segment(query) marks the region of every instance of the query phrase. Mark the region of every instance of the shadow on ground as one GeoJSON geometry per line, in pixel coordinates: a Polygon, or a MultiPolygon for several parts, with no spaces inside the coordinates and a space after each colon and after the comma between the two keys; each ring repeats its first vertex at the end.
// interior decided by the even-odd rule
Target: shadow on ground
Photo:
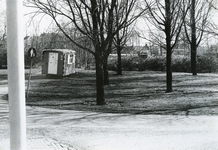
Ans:
{"type": "MultiPolygon", "coordinates": [[[[157,114],[166,115],[170,114],[175,115],[218,115],[218,74],[200,74],[197,76],[193,76],[187,73],[173,73],[173,93],[165,93],[166,85],[165,72],[147,72],[149,71],[140,72],[136,71],[126,72],[121,76],[115,75],[115,72],[110,72],[110,84],[105,87],[105,97],[107,105],[101,106],[96,105],[95,71],[81,71],[66,77],[48,76],[40,74],[33,75],[31,78],[29,95],[26,101],[27,105],[53,108],[58,109],[78,110],[87,111],[100,112],[121,113],[144,114],[157,114]]],[[[28,78],[28,73],[26,76],[26,81],[28,78]]],[[[7,99],[6,95],[3,99],[7,99]]]]}

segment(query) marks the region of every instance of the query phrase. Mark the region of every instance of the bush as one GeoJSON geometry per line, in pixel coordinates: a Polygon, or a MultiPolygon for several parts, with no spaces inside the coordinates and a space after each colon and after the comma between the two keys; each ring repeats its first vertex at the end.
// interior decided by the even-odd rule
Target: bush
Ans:
{"type": "MultiPolygon", "coordinates": [[[[5,49],[0,49],[0,69],[7,69],[7,50],[5,49]]],[[[30,68],[31,60],[28,55],[27,52],[24,54],[25,68],[30,68]]],[[[33,64],[31,65],[35,66],[39,63],[41,62],[41,54],[40,54],[35,58],[33,60],[33,64]]]]}
{"type": "MultiPolygon", "coordinates": [[[[122,58],[122,69],[125,71],[143,71],[147,70],[160,71],[164,71],[165,69],[165,59],[163,58],[147,58],[145,59],[134,56],[128,56],[130,57],[126,57],[122,58]]],[[[117,69],[117,59],[110,59],[108,63],[108,69],[111,70],[116,71],[117,69]]]]}
{"type": "Polygon", "coordinates": [[[139,66],[141,66],[137,69],[140,71],[148,70],[155,71],[165,71],[166,69],[166,62],[164,57],[150,57],[152,58],[143,59],[139,62],[141,62],[139,66]]]}
{"type": "Polygon", "coordinates": [[[122,69],[126,71],[137,71],[138,69],[139,62],[139,58],[137,57],[130,57],[132,56],[124,58],[122,60],[122,69]]]}
{"type": "Polygon", "coordinates": [[[191,65],[190,58],[186,57],[176,57],[172,59],[172,71],[175,72],[191,72],[191,65]]]}
{"type": "Polygon", "coordinates": [[[207,73],[216,72],[218,68],[218,60],[215,55],[214,55],[211,53],[206,53],[202,55],[198,55],[197,58],[197,72],[202,73],[207,73]]]}
{"type": "Polygon", "coordinates": [[[108,62],[108,70],[117,71],[117,59],[110,59],[108,62]]]}
{"type": "MultiPolygon", "coordinates": [[[[125,56],[127,57],[122,57],[122,69],[125,71],[136,71],[138,70],[139,58],[135,56],[125,56]]],[[[113,57],[115,58],[109,60],[108,63],[108,70],[117,71],[117,57],[113,57]]]]}
{"type": "MultiPolygon", "coordinates": [[[[129,56],[131,57],[126,57],[122,58],[122,67],[123,71],[165,71],[166,69],[166,58],[164,57],[155,57],[147,58],[145,59],[133,56],[129,56]]],[[[197,72],[200,73],[207,73],[216,72],[218,68],[218,60],[214,55],[206,53],[207,54],[201,55],[200,54],[197,58],[197,72]]],[[[190,57],[173,57],[172,60],[172,71],[175,72],[191,72],[191,62],[190,57]]],[[[111,70],[116,71],[117,69],[117,59],[112,59],[108,61],[108,69],[111,70]]]]}
{"type": "Polygon", "coordinates": [[[7,53],[6,49],[0,49],[0,69],[6,69],[7,67],[7,53]]]}

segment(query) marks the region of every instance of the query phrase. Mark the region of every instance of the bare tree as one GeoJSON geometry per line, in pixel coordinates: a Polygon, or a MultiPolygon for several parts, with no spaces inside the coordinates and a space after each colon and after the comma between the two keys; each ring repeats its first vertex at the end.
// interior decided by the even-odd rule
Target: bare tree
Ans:
{"type": "Polygon", "coordinates": [[[166,81],[167,87],[166,92],[172,92],[172,68],[171,70],[172,55],[173,49],[177,43],[184,21],[184,17],[185,17],[188,11],[188,9],[187,5],[184,5],[186,1],[184,0],[177,1],[169,0],[155,0],[150,2],[150,3],[145,0],[145,3],[148,8],[148,14],[147,18],[151,24],[155,26],[155,28],[165,33],[165,42],[163,46],[166,50],[166,81]]]}
{"type": "Polygon", "coordinates": [[[122,54],[121,56],[122,50],[128,45],[126,45],[128,40],[129,40],[130,37],[132,32],[133,32],[134,24],[131,26],[127,26],[118,32],[117,33],[114,38],[114,47],[117,53],[117,75],[122,75],[122,54]]]}
{"type": "Polygon", "coordinates": [[[128,32],[128,27],[125,28],[116,34],[116,35],[114,39],[115,46],[117,53],[117,75],[122,75],[122,65],[121,52],[125,45],[127,40],[128,32]]]}
{"type": "Polygon", "coordinates": [[[138,1],[131,10],[127,10],[126,8],[122,7],[120,7],[116,6],[115,11],[115,28],[119,27],[120,22],[123,22],[125,14],[127,13],[131,13],[131,15],[128,20],[126,20],[124,27],[120,30],[118,31],[114,37],[114,45],[117,52],[117,73],[118,75],[122,75],[122,67],[121,56],[121,52],[126,45],[127,42],[130,37],[131,34],[135,25],[134,21],[135,22],[139,17],[141,17],[146,10],[146,6],[144,9],[140,9],[141,1],[138,1]]]}
{"type": "Polygon", "coordinates": [[[114,15],[113,29],[117,31],[115,34],[114,38],[113,36],[114,41],[109,45],[108,50],[105,54],[104,63],[104,84],[107,85],[109,84],[109,80],[107,68],[107,63],[108,57],[112,50],[113,46],[114,46],[120,51],[120,55],[118,54],[118,64],[119,69],[121,65],[121,50],[122,50],[125,43],[126,43],[129,26],[133,24],[145,11],[146,10],[139,10],[138,8],[138,4],[140,4],[140,2],[136,0],[132,0],[122,1],[117,0],[117,4],[115,5],[114,12],[113,11],[114,15]],[[122,28],[120,28],[120,26],[122,23],[122,28]],[[124,7],[127,6],[129,7],[124,7]]]}
{"type": "Polygon", "coordinates": [[[190,4],[191,6],[190,13],[188,13],[185,19],[185,24],[184,24],[186,36],[187,40],[190,45],[191,49],[191,70],[193,75],[197,75],[197,71],[196,67],[197,61],[197,48],[202,40],[205,31],[209,25],[209,21],[211,18],[211,13],[213,5],[214,0],[209,0],[205,1],[199,0],[191,0],[190,4]]]}
{"type": "Polygon", "coordinates": [[[113,28],[114,22],[114,17],[115,5],[126,9],[127,10],[131,10],[136,1],[137,0],[87,0],[89,1],[83,0],[75,0],[77,1],[67,0],[62,1],[56,0],[28,0],[26,4],[30,7],[37,8],[39,10],[35,13],[41,13],[49,15],[55,22],[58,27],[69,40],[77,46],[89,52],[94,55],[95,59],[96,71],[96,76],[97,98],[96,96],[97,105],[101,105],[105,104],[104,90],[104,86],[103,65],[108,54],[111,49],[111,45],[114,35],[121,29],[125,26],[125,23],[129,16],[130,12],[123,15],[123,19],[115,29],[113,28]],[[72,37],[73,33],[69,34],[69,33],[65,31],[66,27],[75,27],[82,34],[84,38],[89,38],[92,42],[92,48],[89,48],[83,45],[73,38],[72,37]]]}
{"type": "MultiPolygon", "coordinates": [[[[118,31],[114,37],[113,43],[115,48],[117,52],[117,75],[122,75],[122,67],[121,56],[121,52],[124,47],[125,46],[129,36],[130,36],[131,29],[132,29],[134,25],[131,24],[146,10],[144,10],[140,12],[137,5],[136,4],[134,8],[131,9],[135,9],[136,12],[137,10],[137,8],[140,13],[138,15],[131,17],[131,19],[126,21],[125,24],[124,28],[118,31]]],[[[115,8],[115,28],[118,27],[119,27],[119,23],[124,19],[124,14],[129,13],[126,11],[130,11],[122,7],[120,9],[117,5],[115,8]]]]}

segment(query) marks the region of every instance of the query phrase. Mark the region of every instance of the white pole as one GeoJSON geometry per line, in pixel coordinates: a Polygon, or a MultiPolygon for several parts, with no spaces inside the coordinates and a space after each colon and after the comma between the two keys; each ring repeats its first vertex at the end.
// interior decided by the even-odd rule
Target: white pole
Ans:
{"type": "Polygon", "coordinates": [[[25,83],[24,60],[24,53],[23,26],[23,15],[22,11],[23,7],[23,0],[7,0],[6,7],[7,5],[7,46],[8,68],[8,78],[9,108],[10,130],[10,150],[26,150],[26,116],[25,95],[25,83]]]}

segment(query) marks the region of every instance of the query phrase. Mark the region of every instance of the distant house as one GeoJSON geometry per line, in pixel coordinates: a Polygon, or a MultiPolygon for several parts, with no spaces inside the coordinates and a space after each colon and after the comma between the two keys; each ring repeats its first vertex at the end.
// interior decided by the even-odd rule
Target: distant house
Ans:
{"type": "Polygon", "coordinates": [[[218,45],[211,45],[209,49],[209,53],[210,53],[218,58],[218,45]]]}
{"type": "Polygon", "coordinates": [[[175,56],[190,56],[190,50],[188,49],[173,49],[173,53],[171,53],[175,56]]]}
{"type": "MultiPolygon", "coordinates": [[[[149,47],[146,45],[144,46],[127,46],[123,48],[122,52],[121,57],[138,57],[147,58],[149,54],[150,57],[149,47]]],[[[117,55],[115,50],[113,53],[109,55],[109,59],[113,59],[117,58],[117,55]]]]}

